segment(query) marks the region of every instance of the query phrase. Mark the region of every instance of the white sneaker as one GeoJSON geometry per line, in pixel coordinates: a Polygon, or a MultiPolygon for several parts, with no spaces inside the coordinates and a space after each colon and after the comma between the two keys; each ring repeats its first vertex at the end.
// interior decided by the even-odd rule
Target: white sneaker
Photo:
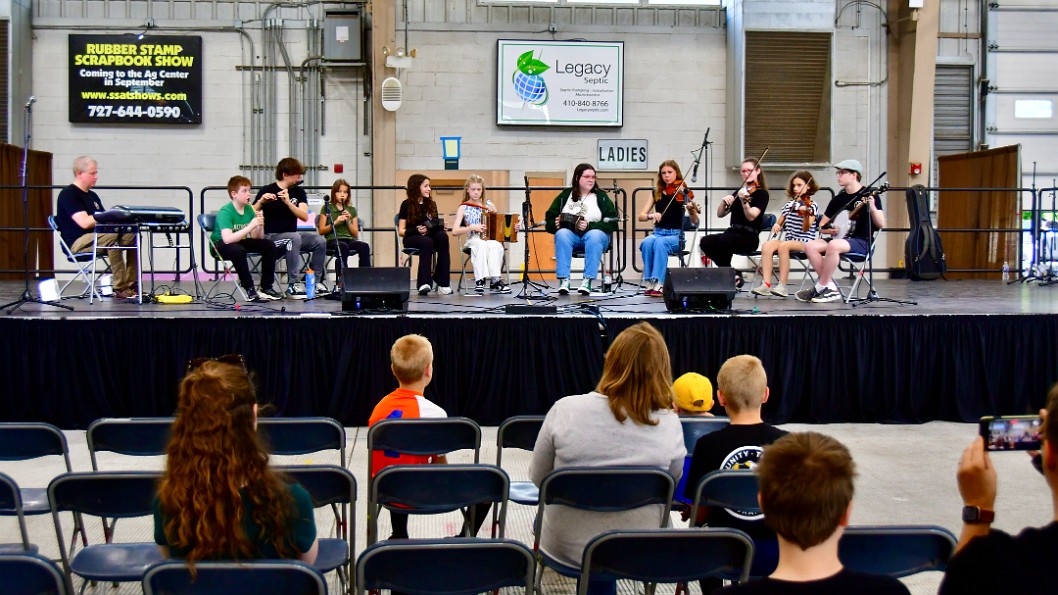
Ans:
{"type": "Polygon", "coordinates": [[[761,296],[765,296],[770,294],[770,287],[765,283],[761,283],[758,287],[754,288],[751,292],[756,295],[761,296]]]}
{"type": "Polygon", "coordinates": [[[431,285],[427,284],[422,284],[418,289],[419,295],[424,296],[428,295],[432,289],[431,285]]]}
{"type": "Polygon", "coordinates": [[[442,295],[450,295],[454,292],[453,291],[450,286],[442,286],[438,288],[438,293],[442,295]]]}
{"type": "Polygon", "coordinates": [[[561,279],[559,284],[558,293],[561,295],[568,295],[570,292],[570,281],[567,277],[566,279],[561,279]]]}
{"type": "Polygon", "coordinates": [[[592,290],[592,279],[584,278],[578,290],[579,293],[586,296],[591,294],[592,290]]]}
{"type": "Polygon", "coordinates": [[[787,286],[782,283],[778,283],[771,288],[771,294],[778,297],[787,297],[788,293],[787,286]]]}

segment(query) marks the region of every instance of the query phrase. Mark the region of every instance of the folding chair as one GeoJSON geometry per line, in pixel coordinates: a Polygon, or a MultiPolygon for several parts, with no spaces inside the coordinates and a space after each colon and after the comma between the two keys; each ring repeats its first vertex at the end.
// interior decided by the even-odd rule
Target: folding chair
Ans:
{"type": "Polygon", "coordinates": [[[111,452],[122,455],[140,457],[165,455],[174,418],[170,417],[154,417],[152,418],[101,418],[91,423],[86,432],[86,437],[93,471],[99,471],[97,454],[101,452],[111,452]]]}
{"type": "Polygon", "coordinates": [[[418,595],[471,595],[484,592],[494,592],[503,587],[524,587],[525,595],[529,595],[533,584],[534,566],[532,552],[523,544],[514,540],[473,538],[457,540],[421,540],[377,543],[367,548],[358,558],[356,580],[358,595],[362,595],[368,590],[390,589],[394,592],[410,593],[418,595]]]}
{"type": "Polygon", "coordinates": [[[688,473],[690,469],[693,455],[698,441],[701,437],[730,425],[730,419],[725,417],[686,416],[680,418],[686,450],[683,473],[675,489],[673,497],[673,510],[686,510],[693,502],[684,496],[688,473]]]}
{"type": "Polygon", "coordinates": [[[617,512],[626,511],[650,505],[660,505],[658,529],[668,526],[670,505],[674,488],[673,478],[666,471],[653,467],[618,466],[614,467],[570,467],[557,469],[548,474],[541,483],[537,514],[534,526],[534,550],[540,567],[536,574],[537,592],[545,568],[550,568],[564,576],[574,578],[581,576],[581,568],[565,564],[544,552],[540,546],[544,518],[548,505],[561,505],[585,511],[604,512],[617,512]]]}
{"type": "Polygon", "coordinates": [[[839,542],[839,557],[843,565],[851,570],[874,574],[883,574],[898,578],[926,571],[944,571],[957,546],[957,539],[951,532],[942,527],[925,525],[921,526],[871,526],[847,527],[839,542]]]}
{"type": "MultiPolygon", "coordinates": [[[[804,251],[795,251],[789,253],[792,272],[794,263],[796,263],[801,274],[801,281],[798,287],[798,290],[804,289],[809,283],[814,284],[816,280],[816,276],[804,251]]],[[[769,282],[779,280],[778,262],[779,254],[777,251],[773,256],[772,279],[768,279],[769,282]]],[[[768,241],[775,239],[781,240],[785,240],[785,231],[780,231],[779,235],[773,234],[769,237],[768,241]]],[[[757,271],[758,275],[762,273],[762,261],[758,261],[757,271]]],[[[753,294],[755,298],[760,297],[756,294],[753,294]]],[[[761,281],[765,281],[762,277],[761,281]]]]}
{"type": "MultiPolygon", "coordinates": [[[[215,228],[217,212],[209,213],[200,213],[196,219],[200,228],[206,236],[206,240],[211,256],[217,261],[222,263],[224,268],[223,277],[215,277],[215,281],[206,294],[207,301],[215,297],[214,292],[221,281],[230,279],[233,263],[221,256],[211,236],[215,228]]],[[[280,250],[277,254],[277,260],[283,258],[290,243],[290,239],[275,240],[275,244],[280,250]]],[[[245,301],[247,298],[245,291],[236,278],[234,284],[236,289],[245,301]]],[[[254,256],[261,256],[256,253],[247,253],[247,257],[254,256]]],[[[251,273],[257,267],[251,266],[251,273]]]]}
{"type": "Polygon", "coordinates": [[[579,582],[578,595],[586,595],[590,578],[616,581],[622,579],[649,583],[646,593],[653,593],[655,583],[674,583],[682,585],[690,581],[713,577],[738,576],[741,583],[748,579],[753,555],[753,542],[747,534],[736,529],[706,529],[617,530],[603,533],[590,540],[585,548],[579,582]]]}
{"type": "Polygon", "coordinates": [[[287,456],[303,455],[328,450],[337,450],[339,454],[340,466],[346,467],[346,429],[335,419],[328,417],[292,417],[288,418],[259,418],[257,428],[271,454],[287,456]]]}
{"type": "MultiPolygon", "coordinates": [[[[67,442],[63,433],[56,426],[45,423],[0,423],[0,461],[26,461],[48,456],[62,456],[66,474],[72,471],[67,442]]],[[[23,516],[45,515],[51,512],[47,488],[33,488],[21,487],[20,494],[23,516]]],[[[71,537],[71,549],[78,533],[80,532],[83,544],[87,542],[87,538],[78,515],[71,537]]],[[[9,516],[11,513],[0,510],[0,516],[9,516]]]]}
{"type": "Polygon", "coordinates": [[[682,225],[681,233],[679,237],[678,251],[673,255],[677,256],[680,268],[686,268],[688,265],[686,260],[694,251],[697,247],[697,237],[698,227],[691,220],[690,216],[684,215],[682,225]],[[689,231],[693,232],[691,241],[688,245],[686,234],[689,231]],[[690,245],[690,250],[686,249],[690,245]]]}
{"type": "MultiPolygon", "coordinates": [[[[497,430],[497,449],[496,466],[502,468],[502,457],[504,448],[515,448],[530,452],[534,449],[537,437],[545,417],[541,415],[512,416],[503,421],[497,430]]],[[[509,501],[522,505],[533,506],[538,505],[539,489],[532,481],[511,481],[508,496],[509,501]]],[[[494,509],[493,514],[493,533],[494,537],[498,521],[497,515],[498,511],[494,509]]]]}
{"type": "MultiPolygon", "coordinates": [[[[751,251],[739,253],[735,253],[736,256],[742,256],[747,258],[755,266],[754,282],[759,277],[760,271],[760,259],[761,255],[760,248],[761,242],[758,237],[757,249],[751,251]]],[[[770,237],[771,231],[777,220],[776,215],[771,213],[765,213],[761,215],[762,221],[761,233],[767,232],[770,237]]]]}
{"type": "Polygon", "coordinates": [[[869,294],[875,290],[868,275],[869,269],[873,260],[873,255],[876,247],[877,233],[872,238],[867,253],[851,251],[841,254],[839,264],[845,263],[849,265],[848,274],[855,279],[847,294],[840,284],[836,284],[844,302],[847,304],[858,298],[858,291],[861,281],[867,284],[869,294]]]}
{"type": "Polygon", "coordinates": [[[62,285],[59,293],[62,297],[68,286],[78,279],[81,279],[85,286],[84,290],[77,296],[70,296],[83,298],[91,293],[100,298],[102,297],[98,292],[95,285],[95,277],[91,276],[94,267],[90,266],[97,259],[103,259],[108,271],[109,263],[106,258],[105,252],[86,252],[74,253],[62,238],[54,216],[47,216],[48,224],[58,239],[61,248],[68,262],[74,265],[77,271],[74,277],[62,285]]]}
{"type": "MultiPolygon", "coordinates": [[[[412,515],[439,514],[466,509],[467,519],[464,524],[468,529],[475,526],[474,507],[479,504],[489,503],[499,508],[498,537],[504,537],[509,480],[506,472],[496,466],[479,464],[465,465],[394,465],[381,470],[370,484],[368,546],[377,542],[377,519],[382,508],[412,515]]],[[[464,537],[474,537],[468,534],[464,537]]]]}
{"type": "Polygon", "coordinates": [[[122,472],[71,473],[59,475],[48,486],[48,495],[63,567],[71,592],[73,574],[89,581],[112,582],[139,582],[150,565],[163,560],[162,553],[154,542],[115,543],[113,531],[105,534],[105,543],[86,546],[75,554],[72,546],[68,551],[63,543],[60,513],[64,512],[108,518],[133,518],[153,515],[152,503],[161,473],[126,471],[122,472]]]}
{"type": "Polygon", "coordinates": [[[201,561],[195,564],[196,574],[194,578],[185,562],[173,560],[160,562],[151,566],[143,577],[143,591],[145,595],[230,595],[234,593],[252,593],[256,595],[316,594],[327,595],[326,583],[319,571],[301,562],[292,560],[263,560],[222,562],[214,561],[201,561]]]}
{"type": "Polygon", "coordinates": [[[335,537],[318,537],[318,554],[313,567],[324,574],[336,570],[346,592],[352,592],[352,587],[348,583],[353,571],[353,559],[355,548],[355,526],[356,480],[352,473],[345,468],[328,465],[310,466],[285,466],[278,469],[300,484],[309,492],[315,508],[330,506],[335,519],[335,537]]]}
{"type": "Polygon", "coordinates": [[[21,544],[0,544],[0,554],[31,552],[37,552],[37,547],[30,543],[24,516],[20,492],[18,485],[10,476],[0,472],[0,514],[7,516],[16,516],[20,532],[21,544]]]}
{"type": "Polygon", "coordinates": [[[376,542],[377,513],[375,503],[371,496],[375,473],[373,465],[373,452],[380,450],[400,455],[428,456],[446,454],[459,450],[472,450],[474,464],[479,462],[481,439],[480,426],[471,419],[463,417],[446,418],[404,419],[397,418],[381,420],[369,428],[367,437],[368,481],[368,546],[376,542]]]}
{"type": "Polygon", "coordinates": [[[62,572],[55,563],[39,555],[29,552],[25,553],[0,555],[0,574],[3,578],[5,593],[19,594],[50,595],[67,595],[68,591],[66,580],[62,572]]]}
{"type": "MultiPolygon", "coordinates": [[[[470,261],[472,253],[471,248],[465,244],[466,235],[460,236],[459,243],[460,251],[463,255],[460,274],[457,284],[457,291],[462,293],[464,282],[467,277],[466,271],[467,265],[470,261]]],[[[471,288],[469,282],[467,282],[467,286],[468,292],[471,288]]]]}
{"type": "MultiPolygon", "coordinates": [[[[696,488],[694,503],[691,510],[691,519],[697,519],[700,508],[704,506],[730,509],[744,515],[761,514],[758,498],[758,478],[751,470],[719,470],[710,473],[703,477],[696,488]]],[[[754,541],[754,558],[750,573],[754,577],[770,574],[774,569],[778,560],[777,542],[759,543],[754,541]]],[[[746,523],[763,525],[763,520],[757,521],[750,520],[746,523]]]]}

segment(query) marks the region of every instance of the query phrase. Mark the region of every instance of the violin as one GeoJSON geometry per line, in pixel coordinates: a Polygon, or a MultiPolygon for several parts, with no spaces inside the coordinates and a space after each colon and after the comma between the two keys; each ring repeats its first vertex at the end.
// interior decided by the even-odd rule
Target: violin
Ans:
{"type": "Polygon", "coordinates": [[[798,208],[798,212],[802,219],[802,231],[806,232],[811,228],[814,210],[811,196],[806,192],[809,190],[811,178],[807,181],[805,181],[800,191],[793,199],[801,202],[798,208]]]}
{"type": "MultiPolygon", "coordinates": [[[[754,180],[746,183],[739,189],[735,195],[738,199],[742,200],[744,203],[749,204],[751,200],[751,196],[759,187],[759,183],[755,178],[754,180]]],[[[771,148],[767,146],[756,161],[755,165],[755,169],[761,169],[763,160],[771,148]]],[[[731,211],[731,205],[727,205],[726,211],[731,211]]]]}

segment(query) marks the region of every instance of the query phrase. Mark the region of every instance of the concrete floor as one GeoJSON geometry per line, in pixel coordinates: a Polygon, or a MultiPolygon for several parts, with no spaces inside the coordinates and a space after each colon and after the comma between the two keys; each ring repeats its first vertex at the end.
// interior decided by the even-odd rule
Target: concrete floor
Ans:
{"type": "MultiPolygon", "coordinates": [[[[973,424],[934,422],[921,425],[876,425],[854,424],[817,425],[789,424],[782,427],[791,431],[815,430],[836,437],[850,448],[859,468],[852,524],[937,524],[959,534],[961,504],[955,483],[956,466],[961,452],[977,432],[973,424]]],[[[1052,515],[1045,479],[1032,469],[1025,453],[1000,453],[992,456],[1000,479],[996,527],[1008,531],[1046,524],[1052,515]]],[[[363,549],[366,539],[366,428],[348,428],[348,463],[359,483],[356,529],[357,552],[363,549]]],[[[23,486],[43,487],[64,468],[60,457],[51,457],[27,462],[4,462],[1,468],[23,486]]],[[[455,534],[462,520],[455,513],[436,517],[413,516],[410,528],[413,538],[455,534]]],[[[532,545],[533,509],[512,504],[508,509],[507,536],[532,545]]],[[[27,518],[31,538],[46,556],[58,558],[55,533],[49,516],[27,518]]],[[[99,467],[105,470],[134,469],[161,469],[163,462],[160,458],[134,458],[104,453],[99,456],[99,467]]],[[[120,541],[151,541],[153,536],[150,518],[122,520],[117,530],[120,541]]],[[[67,431],[74,471],[91,470],[84,431],[67,431]]],[[[526,478],[530,454],[515,450],[506,450],[502,464],[513,480],[526,478]]],[[[339,464],[339,453],[332,451],[297,457],[274,457],[274,464],[339,464]]],[[[904,580],[915,595],[935,594],[940,578],[939,573],[924,573],[904,580]]],[[[544,592],[551,594],[572,594],[575,583],[549,572],[545,575],[544,592]]],[[[495,428],[483,428],[482,462],[495,461],[495,428]]],[[[0,542],[18,541],[17,525],[11,518],[0,520],[0,542]]],[[[88,588],[87,593],[140,593],[139,585],[127,584],[117,588],[107,585],[88,588]]],[[[331,513],[322,511],[317,514],[318,533],[325,536],[335,529],[331,513]]],[[[101,531],[97,522],[88,524],[90,542],[101,542],[101,531]]],[[[473,462],[469,451],[450,455],[450,462],[473,462]]],[[[641,585],[620,583],[621,594],[639,593],[641,585]]],[[[382,514],[379,535],[388,535],[388,515],[382,514]]],[[[333,593],[338,591],[334,574],[327,577],[333,593]]],[[[660,587],[661,593],[672,593],[671,587],[660,587]]]]}

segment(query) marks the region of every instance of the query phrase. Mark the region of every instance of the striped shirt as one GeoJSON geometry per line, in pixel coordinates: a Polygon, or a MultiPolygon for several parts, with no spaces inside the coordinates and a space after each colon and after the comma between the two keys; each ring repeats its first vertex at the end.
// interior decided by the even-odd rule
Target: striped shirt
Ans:
{"type": "Polygon", "coordinates": [[[814,220],[808,231],[803,231],[803,227],[804,219],[801,214],[799,209],[801,204],[800,200],[790,200],[783,208],[781,212],[781,217],[785,217],[782,230],[785,232],[785,240],[807,242],[816,238],[818,230],[819,208],[817,203],[813,202],[811,208],[812,213],[814,220]]]}

